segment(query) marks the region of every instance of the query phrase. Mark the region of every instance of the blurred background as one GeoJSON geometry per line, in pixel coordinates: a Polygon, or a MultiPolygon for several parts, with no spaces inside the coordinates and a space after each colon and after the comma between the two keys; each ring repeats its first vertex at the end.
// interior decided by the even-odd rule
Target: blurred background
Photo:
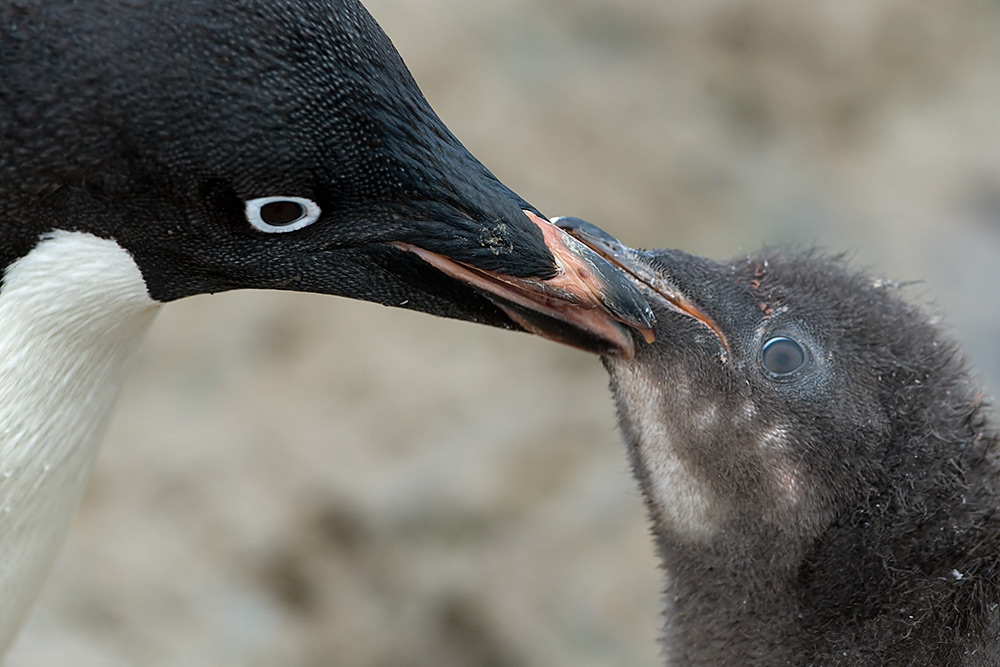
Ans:
{"type": "MultiPolygon", "coordinates": [[[[529,337],[344,300],[291,294],[235,293],[187,300],[164,309],[121,403],[57,568],[8,662],[12,667],[87,666],[592,666],[657,664],[659,578],[640,501],[627,469],[599,359],[529,337]]],[[[634,247],[676,247],[724,259],[766,244],[819,246],[852,254],[855,264],[895,280],[921,280],[909,293],[948,321],[994,396],[1000,386],[1000,44],[1000,1],[728,0],[368,0],[367,6],[393,39],[431,103],[459,138],[506,183],[550,215],[571,214],[596,222],[634,247]]]]}

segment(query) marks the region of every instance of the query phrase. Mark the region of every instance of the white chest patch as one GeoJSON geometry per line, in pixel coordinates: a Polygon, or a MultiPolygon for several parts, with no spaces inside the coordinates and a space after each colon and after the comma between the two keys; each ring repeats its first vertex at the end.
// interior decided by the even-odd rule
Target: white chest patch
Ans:
{"type": "Polygon", "coordinates": [[[7,268],[0,291],[0,601],[0,654],[17,632],[62,542],[114,402],[159,305],[149,297],[142,275],[130,255],[113,241],[83,233],[58,231],[48,235],[28,254],[7,268]]]}
{"type": "MultiPolygon", "coordinates": [[[[661,521],[680,538],[698,541],[706,540],[713,535],[720,521],[722,508],[710,489],[695,476],[679,453],[669,422],[671,415],[663,414],[663,391],[685,391],[684,387],[665,387],[634,364],[620,363],[615,368],[620,405],[625,413],[621,417],[628,422],[639,443],[638,447],[641,464],[647,471],[653,503],[661,521]]],[[[703,420],[714,419],[715,415],[707,413],[698,417],[703,420]]]]}

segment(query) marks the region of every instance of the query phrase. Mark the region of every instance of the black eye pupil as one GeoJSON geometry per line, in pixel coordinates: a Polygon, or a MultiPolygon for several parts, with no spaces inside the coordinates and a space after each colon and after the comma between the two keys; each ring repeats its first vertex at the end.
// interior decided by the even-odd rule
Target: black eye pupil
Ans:
{"type": "Polygon", "coordinates": [[[260,217],[262,221],[271,226],[285,226],[298,221],[306,215],[306,210],[302,204],[292,201],[272,201],[260,207],[260,217]]]}
{"type": "Polygon", "coordinates": [[[774,376],[786,376],[798,370],[806,361],[806,354],[798,342],[786,337],[775,337],[766,342],[762,351],[762,363],[765,369],[774,376]]]}

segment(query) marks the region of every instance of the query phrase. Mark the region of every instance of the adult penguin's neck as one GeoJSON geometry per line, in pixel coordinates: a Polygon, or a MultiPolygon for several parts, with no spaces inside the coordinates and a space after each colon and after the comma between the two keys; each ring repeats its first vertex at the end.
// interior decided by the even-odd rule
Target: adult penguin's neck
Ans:
{"type": "Polygon", "coordinates": [[[110,413],[159,305],[147,295],[145,283],[131,256],[113,241],[77,232],[55,232],[44,236],[30,252],[4,269],[0,291],[0,600],[0,653],[16,633],[61,544],[110,413]]]}

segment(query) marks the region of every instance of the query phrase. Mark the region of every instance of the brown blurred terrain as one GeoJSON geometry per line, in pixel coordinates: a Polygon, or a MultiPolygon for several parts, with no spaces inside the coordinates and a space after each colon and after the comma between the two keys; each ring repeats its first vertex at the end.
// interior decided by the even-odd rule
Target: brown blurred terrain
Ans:
{"type": "MultiPolygon", "coordinates": [[[[655,665],[659,582],[640,502],[619,443],[605,376],[596,358],[529,337],[344,300],[288,294],[240,293],[197,298],[165,308],[123,399],[56,572],[7,664],[15,667],[88,666],[558,666],[655,665]]],[[[505,182],[550,215],[572,214],[594,221],[634,246],[671,246],[723,258],[766,244],[818,246],[853,253],[856,263],[896,280],[922,280],[909,292],[950,323],[994,396],[1000,386],[1000,295],[1000,4],[994,0],[797,2],[793,0],[496,0],[368,0],[368,7],[392,37],[435,109],[469,148],[505,182]]]]}

